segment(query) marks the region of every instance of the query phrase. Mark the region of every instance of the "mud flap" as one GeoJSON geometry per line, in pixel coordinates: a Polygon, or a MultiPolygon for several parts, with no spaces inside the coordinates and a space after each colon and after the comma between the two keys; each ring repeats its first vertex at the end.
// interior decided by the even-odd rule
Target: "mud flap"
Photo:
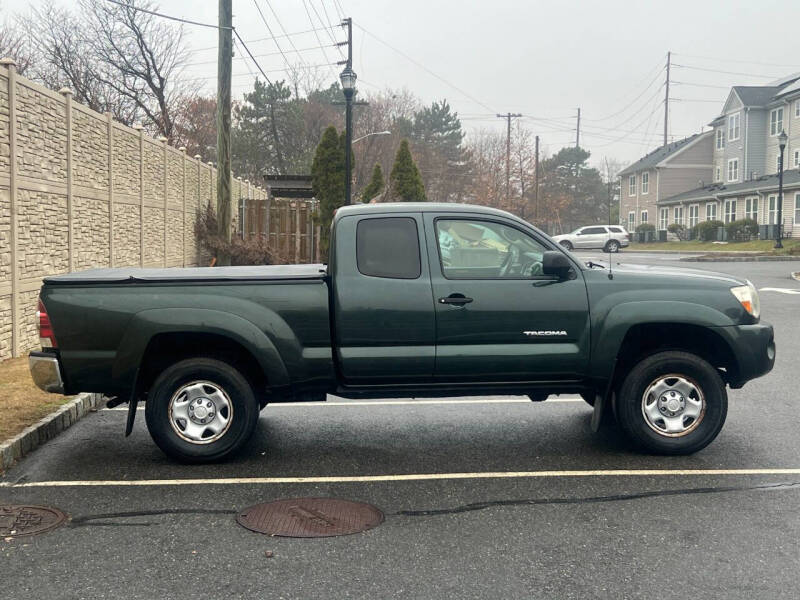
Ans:
{"type": "Polygon", "coordinates": [[[127,420],[126,424],[125,437],[127,437],[131,434],[134,423],[135,420],[138,402],[138,398],[136,398],[134,393],[129,401],[127,420]]]}
{"type": "Polygon", "coordinates": [[[606,412],[605,407],[605,400],[604,395],[596,394],[593,409],[593,413],[591,421],[591,430],[595,433],[599,431],[601,424],[606,412]]]}

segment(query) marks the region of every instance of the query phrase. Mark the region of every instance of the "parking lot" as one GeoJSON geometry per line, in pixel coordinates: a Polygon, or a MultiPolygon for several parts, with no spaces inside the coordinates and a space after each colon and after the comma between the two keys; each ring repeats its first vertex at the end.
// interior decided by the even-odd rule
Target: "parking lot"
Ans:
{"type": "MultiPolygon", "coordinates": [[[[591,408],[575,396],[534,403],[519,397],[456,398],[435,400],[351,401],[268,406],[262,413],[258,431],[247,451],[222,465],[181,466],[166,459],[149,439],[141,411],[131,438],[123,437],[126,410],[99,410],[29,456],[0,479],[0,503],[55,505],[72,517],[67,526],[37,537],[0,541],[4,598],[105,598],[271,597],[308,598],[664,597],[796,598],[800,529],[800,419],[795,398],[800,347],[800,283],[789,278],[800,262],[680,263],[675,255],[622,254],[612,260],[724,271],[749,278],[761,291],[762,319],[775,324],[778,353],[773,373],[731,392],[727,424],[715,442],[694,456],[669,458],[638,454],[610,428],[590,433],[591,408]],[[385,523],[363,534],[323,539],[289,539],[258,535],[235,524],[236,512],[255,503],[296,496],[339,497],[372,503],[386,513],[385,523]]],[[[578,255],[605,261],[608,255],[578,251],[578,255]]]]}

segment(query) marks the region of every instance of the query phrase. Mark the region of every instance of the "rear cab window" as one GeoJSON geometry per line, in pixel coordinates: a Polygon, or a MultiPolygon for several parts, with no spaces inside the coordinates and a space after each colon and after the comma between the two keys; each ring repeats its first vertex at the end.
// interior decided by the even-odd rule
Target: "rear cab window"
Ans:
{"type": "Polygon", "coordinates": [[[417,223],[413,218],[405,217],[366,218],[358,222],[356,236],[356,248],[357,266],[360,273],[365,276],[400,279],[418,279],[421,274],[420,250],[417,223]]]}

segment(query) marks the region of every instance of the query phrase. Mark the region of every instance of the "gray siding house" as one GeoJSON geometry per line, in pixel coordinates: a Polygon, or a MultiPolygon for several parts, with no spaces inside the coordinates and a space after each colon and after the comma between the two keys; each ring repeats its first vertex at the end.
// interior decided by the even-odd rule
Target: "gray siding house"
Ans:
{"type": "Polygon", "coordinates": [[[620,183],[620,222],[631,232],[640,224],[649,222],[657,225],[658,205],[662,199],[702,186],[711,181],[712,173],[712,153],[713,133],[708,131],[660,147],[648,154],[619,173],[620,183]]]}
{"type": "Polygon", "coordinates": [[[778,206],[779,134],[784,130],[788,137],[783,162],[784,175],[783,226],[786,235],[800,238],[800,72],[764,86],[736,86],[731,89],[720,115],[711,122],[713,137],[712,154],[713,176],[709,183],[704,182],[680,193],[661,194],[658,201],[659,229],[666,228],[668,223],[676,222],[691,227],[704,220],[719,220],[726,222],[746,218],[754,219],[760,224],[777,224],[778,206]]]}

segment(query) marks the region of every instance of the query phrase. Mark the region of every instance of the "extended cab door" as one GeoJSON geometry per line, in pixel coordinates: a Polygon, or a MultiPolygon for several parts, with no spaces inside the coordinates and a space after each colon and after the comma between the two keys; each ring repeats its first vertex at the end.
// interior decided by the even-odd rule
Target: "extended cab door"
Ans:
{"type": "Polygon", "coordinates": [[[331,258],[332,274],[334,342],[337,361],[345,385],[365,385],[387,383],[410,383],[431,380],[433,376],[435,351],[435,319],[428,262],[426,256],[422,214],[395,213],[343,216],[336,221],[332,246],[334,254],[331,258]]]}
{"type": "Polygon", "coordinates": [[[538,237],[534,232],[509,219],[461,213],[447,214],[424,213],[433,293],[436,304],[436,379],[442,381],[510,382],[516,381],[571,380],[583,378],[587,370],[589,354],[589,318],[587,294],[581,269],[574,268],[570,279],[556,280],[542,274],[542,253],[556,246],[538,237]]]}

